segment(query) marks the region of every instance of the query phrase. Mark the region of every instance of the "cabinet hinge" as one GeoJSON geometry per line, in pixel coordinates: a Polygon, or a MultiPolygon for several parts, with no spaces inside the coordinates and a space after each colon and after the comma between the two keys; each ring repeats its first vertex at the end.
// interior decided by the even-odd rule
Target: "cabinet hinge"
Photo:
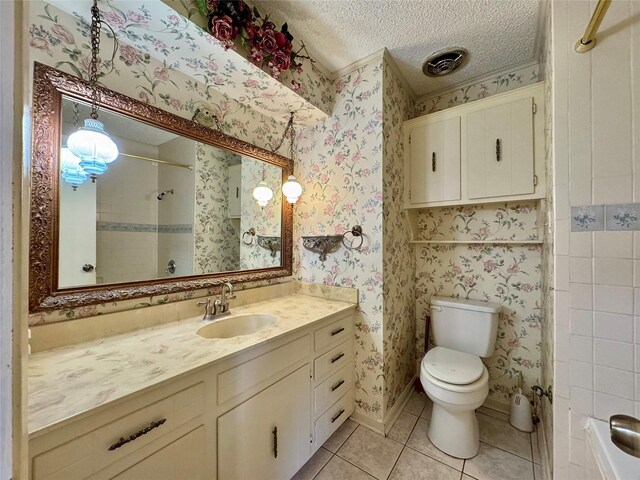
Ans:
{"type": "Polygon", "coordinates": [[[408,139],[408,143],[411,144],[411,134],[408,139]]]}
{"type": "Polygon", "coordinates": [[[532,110],[533,114],[536,114],[537,112],[537,105],[536,103],[532,103],[532,110]]]}
{"type": "Polygon", "coordinates": [[[533,179],[533,183],[534,187],[538,185],[538,176],[536,175],[534,175],[533,179]]]}

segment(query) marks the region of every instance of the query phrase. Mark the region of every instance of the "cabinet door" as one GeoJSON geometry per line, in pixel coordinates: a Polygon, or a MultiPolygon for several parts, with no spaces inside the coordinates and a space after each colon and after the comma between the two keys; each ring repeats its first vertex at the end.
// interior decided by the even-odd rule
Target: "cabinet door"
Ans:
{"type": "Polygon", "coordinates": [[[228,186],[228,214],[229,218],[237,218],[241,216],[241,165],[228,166],[228,173],[229,179],[228,186]]]}
{"type": "Polygon", "coordinates": [[[533,99],[529,97],[470,113],[468,117],[467,148],[468,166],[468,190],[470,199],[518,195],[534,193],[533,99]]]}
{"type": "Polygon", "coordinates": [[[291,478],[304,464],[310,455],[310,385],[309,364],[301,368],[227,413],[218,418],[218,479],[223,480],[285,480],[291,478]]]}
{"type": "Polygon", "coordinates": [[[206,459],[205,442],[205,428],[201,426],[138,463],[113,478],[115,480],[204,480],[212,475],[207,476],[205,470],[206,459]]]}
{"type": "Polygon", "coordinates": [[[460,116],[450,119],[415,127],[410,132],[410,201],[414,204],[460,200],[460,166],[461,162],[460,151],[460,116]]]}

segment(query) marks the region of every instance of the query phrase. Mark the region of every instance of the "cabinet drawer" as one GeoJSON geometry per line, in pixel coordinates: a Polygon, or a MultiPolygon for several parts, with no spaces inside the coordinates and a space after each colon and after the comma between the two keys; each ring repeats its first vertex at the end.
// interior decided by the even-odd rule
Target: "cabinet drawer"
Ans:
{"type": "Polygon", "coordinates": [[[315,352],[333,343],[338,343],[351,336],[353,329],[353,315],[348,316],[319,329],[314,332],[314,344],[315,352]]]}
{"type": "Polygon", "coordinates": [[[314,380],[320,380],[328,374],[336,371],[346,365],[350,365],[352,361],[352,341],[350,338],[349,340],[336,347],[323,355],[322,355],[314,360],[314,380]]]}
{"type": "Polygon", "coordinates": [[[191,387],[157,402],[153,403],[37,456],[33,460],[33,479],[38,480],[54,480],[83,479],[110,464],[169,433],[177,427],[203,414],[204,410],[204,385],[199,383],[191,387]]]}
{"type": "Polygon", "coordinates": [[[314,418],[322,413],[331,405],[335,402],[348,390],[353,386],[353,365],[347,365],[314,388],[314,418]]]}
{"type": "Polygon", "coordinates": [[[309,355],[310,344],[310,337],[307,335],[303,337],[219,374],[217,378],[217,404],[221,404],[240,394],[286,368],[304,359],[309,355]]]}
{"type": "Polygon", "coordinates": [[[315,432],[315,447],[317,448],[323,444],[353,412],[355,404],[354,394],[354,390],[350,389],[347,393],[326,411],[326,413],[316,420],[314,428],[315,432]]]}

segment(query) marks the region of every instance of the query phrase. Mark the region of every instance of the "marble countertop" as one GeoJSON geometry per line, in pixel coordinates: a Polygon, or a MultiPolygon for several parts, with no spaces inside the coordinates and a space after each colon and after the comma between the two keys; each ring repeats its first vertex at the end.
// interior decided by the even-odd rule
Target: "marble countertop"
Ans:
{"type": "Polygon", "coordinates": [[[30,355],[28,363],[28,431],[30,435],[41,433],[78,415],[189,372],[227,358],[231,355],[264,343],[336,314],[354,309],[356,304],[299,294],[298,293],[232,308],[232,316],[255,313],[268,314],[278,318],[274,324],[253,334],[225,339],[203,339],[195,333],[204,324],[201,317],[182,320],[115,336],[30,355]]]}

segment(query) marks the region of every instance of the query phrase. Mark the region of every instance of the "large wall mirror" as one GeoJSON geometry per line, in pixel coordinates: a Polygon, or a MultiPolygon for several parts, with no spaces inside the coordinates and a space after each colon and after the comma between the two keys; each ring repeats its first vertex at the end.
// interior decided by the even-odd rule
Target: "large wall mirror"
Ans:
{"type": "Polygon", "coordinates": [[[90,115],[90,88],[87,83],[57,70],[36,63],[34,81],[30,256],[30,312],[83,305],[211,287],[226,281],[241,282],[291,275],[292,227],[292,208],[282,197],[281,186],[292,170],[291,160],[109,90],[101,88],[99,118],[118,147],[119,155],[104,172],[86,179],[70,175],[64,166],[68,159],[67,139],[90,115]],[[275,194],[266,206],[259,206],[251,194],[260,182],[265,182],[275,194]]]}

